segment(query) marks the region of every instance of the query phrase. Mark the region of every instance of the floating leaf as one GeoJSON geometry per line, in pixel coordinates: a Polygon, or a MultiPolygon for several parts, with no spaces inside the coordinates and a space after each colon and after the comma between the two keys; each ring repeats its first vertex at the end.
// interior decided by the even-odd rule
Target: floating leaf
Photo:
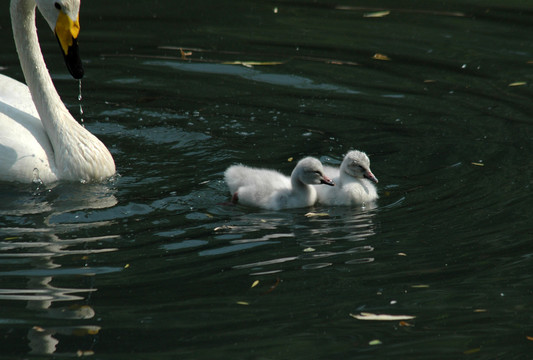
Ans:
{"type": "Polygon", "coordinates": [[[306,248],[302,251],[307,252],[313,252],[317,250],[311,247],[308,247],[306,248]]]}
{"type": "Polygon", "coordinates": [[[374,54],[372,58],[376,60],[389,61],[392,59],[390,58],[386,55],[378,53],[377,53],[375,54],[374,54]]]}
{"type": "Polygon", "coordinates": [[[510,83],[508,86],[510,87],[521,86],[527,85],[527,82],[521,81],[517,82],[510,83]]]}
{"type": "Polygon", "coordinates": [[[526,339],[532,341],[533,341],[533,336],[526,336],[526,339]]]}
{"type": "Polygon", "coordinates": [[[329,214],[327,213],[319,213],[309,212],[304,215],[307,217],[329,217],[329,214]]]}
{"type": "Polygon", "coordinates": [[[187,59],[187,57],[192,55],[192,52],[190,51],[185,51],[181,48],[179,48],[181,58],[183,59],[187,59]]]}
{"type": "Polygon", "coordinates": [[[387,11],[379,11],[367,13],[363,14],[363,17],[372,18],[378,18],[386,16],[390,14],[390,11],[386,10],[387,11]]]}
{"type": "Polygon", "coordinates": [[[483,167],[484,165],[483,163],[477,162],[471,162],[472,165],[483,167]]]}
{"type": "Polygon", "coordinates": [[[382,342],[378,339],[373,339],[375,340],[371,340],[369,343],[370,346],[373,346],[382,344],[382,342]]]}
{"type": "Polygon", "coordinates": [[[215,233],[216,231],[227,230],[235,229],[237,228],[236,226],[226,225],[221,225],[223,226],[215,227],[214,229],[215,233]]]}
{"type": "Polygon", "coordinates": [[[94,351],[90,350],[79,350],[76,352],[76,356],[79,357],[88,356],[92,356],[94,355],[94,351]]]}
{"type": "Polygon", "coordinates": [[[400,326],[405,327],[413,327],[414,325],[405,321],[400,321],[399,324],[400,326]]]}
{"type": "Polygon", "coordinates": [[[472,348],[474,349],[470,349],[463,352],[463,353],[467,355],[469,354],[473,354],[478,352],[482,349],[480,348],[472,348]]]}
{"type": "Polygon", "coordinates": [[[251,68],[254,66],[271,66],[280,65],[284,63],[282,62],[269,62],[249,61],[232,61],[228,62],[222,62],[222,64],[229,65],[241,65],[246,67],[251,68]]]}
{"type": "Polygon", "coordinates": [[[359,314],[348,314],[352,317],[359,320],[364,320],[385,321],[411,320],[415,318],[415,316],[407,315],[398,315],[380,314],[376,314],[363,312],[359,314]]]}
{"type": "Polygon", "coordinates": [[[130,264],[126,264],[124,267],[124,269],[126,269],[130,267],[130,264]]]}
{"type": "Polygon", "coordinates": [[[267,294],[271,292],[276,289],[276,288],[279,284],[281,280],[278,278],[277,278],[275,283],[270,287],[271,288],[264,293],[267,294]]]}
{"type": "Polygon", "coordinates": [[[289,162],[291,162],[295,159],[293,157],[289,157],[287,160],[289,162]]]}
{"type": "Polygon", "coordinates": [[[406,256],[408,255],[402,252],[401,252],[396,255],[401,256],[406,256]]]}
{"type": "Polygon", "coordinates": [[[412,285],[411,288],[429,288],[430,286],[426,284],[420,284],[416,285],[412,285]]]}
{"type": "Polygon", "coordinates": [[[246,306],[250,305],[249,302],[241,301],[237,301],[237,304],[240,305],[246,306]]]}
{"type": "Polygon", "coordinates": [[[330,60],[325,60],[326,63],[336,65],[348,65],[355,66],[359,65],[358,63],[350,61],[344,61],[332,59],[330,60]]]}
{"type": "Polygon", "coordinates": [[[253,288],[259,284],[259,280],[256,280],[252,283],[251,288],[253,288]]]}

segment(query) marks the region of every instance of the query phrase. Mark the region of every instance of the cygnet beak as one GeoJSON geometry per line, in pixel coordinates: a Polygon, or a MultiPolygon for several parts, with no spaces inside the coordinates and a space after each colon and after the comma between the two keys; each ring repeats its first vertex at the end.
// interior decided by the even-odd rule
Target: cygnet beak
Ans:
{"type": "Polygon", "coordinates": [[[320,182],[321,182],[321,184],[329,185],[330,186],[334,186],[335,184],[332,180],[325,175],[323,175],[323,176],[320,182]]]}
{"type": "Polygon", "coordinates": [[[364,177],[373,182],[377,184],[378,182],[378,180],[369,169],[364,175],[364,177]]]}

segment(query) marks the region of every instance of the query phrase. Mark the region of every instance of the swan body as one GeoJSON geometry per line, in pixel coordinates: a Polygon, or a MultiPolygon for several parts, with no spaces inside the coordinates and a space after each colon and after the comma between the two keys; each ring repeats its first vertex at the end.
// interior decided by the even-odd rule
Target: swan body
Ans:
{"type": "Polygon", "coordinates": [[[378,179],[373,174],[370,169],[370,161],[367,155],[363,152],[355,150],[347,153],[342,162],[340,168],[336,168],[328,166],[324,166],[324,170],[327,176],[331,176],[336,184],[335,188],[320,187],[316,187],[318,199],[319,202],[325,205],[365,205],[378,199],[378,195],[374,183],[378,183],[378,179]]]}
{"type": "Polygon", "coordinates": [[[234,165],[225,170],[225,180],[233,197],[233,202],[249,206],[272,210],[278,210],[288,208],[295,208],[312,206],[317,200],[316,189],[310,185],[323,184],[333,186],[334,184],[324,173],[322,164],[317,158],[307,157],[298,162],[293,171],[290,178],[274,170],[254,168],[242,165],[234,165]]]}
{"type": "Polygon", "coordinates": [[[14,39],[27,86],[4,75],[0,75],[0,181],[24,182],[41,181],[48,183],[60,180],[75,181],[102,181],[115,174],[115,164],[113,158],[103,143],[75,120],[62,102],[53,84],[42,55],[38,41],[35,20],[36,7],[38,8],[58,38],[68,68],[73,77],[80,79],[83,75],[83,70],[78,53],[77,38],[79,31],[79,0],[11,0],[10,8],[14,39]]]}

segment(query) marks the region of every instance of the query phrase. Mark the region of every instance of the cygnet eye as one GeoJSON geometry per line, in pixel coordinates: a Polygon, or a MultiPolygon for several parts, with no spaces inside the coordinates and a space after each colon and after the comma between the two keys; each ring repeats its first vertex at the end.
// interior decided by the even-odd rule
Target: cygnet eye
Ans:
{"type": "Polygon", "coordinates": [[[54,5],[56,9],[61,10],[61,4],[60,4],[57,2],[55,2],[54,5]]]}

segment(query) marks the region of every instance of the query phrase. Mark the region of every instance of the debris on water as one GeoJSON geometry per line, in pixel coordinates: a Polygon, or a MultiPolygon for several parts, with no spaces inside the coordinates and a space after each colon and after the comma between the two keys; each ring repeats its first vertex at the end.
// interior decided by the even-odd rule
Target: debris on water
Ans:
{"type": "Polygon", "coordinates": [[[215,227],[214,230],[215,232],[225,230],[230,230],[238,228],[236,226],[228,225],[223,225],[221,226],[215,227]]]}
{"type": "Polygon", "coordinates": [[[385,321],[411,320],[415,318],[415,316],[407,315],[401,315],[379,314],[369,313],[365,312],[361,312],[360,314],[354,314],[350,313],[349,315],[354,318],[360,320],[364,320],[385,321]]]}
{"type": "Polygon", "coordinates": [[[321,213],[309,212],[305,214],[305,216],[310,218],[313,217],[329,217],[329,214],[324,212],[321,213]]]}
{"type": "Polygon", "coordinates": [[[363,14],[363,17],[370,18],[379,18],[384,17],[390,14],[390,11],[386,10],[384,11],[377,11],[363,14]]]}
{"type": "Polygon", "coordinates": [[[391,58],[386,55],[378,53],[375,53],[372,57],[372,59],[384,61],[391,61],[391,58]]]}
{"type": "Polygon", "coordinates": [[[518,82],[513,82],[507,85],[510,87],[523,86],[527,85],[527,82],[523,81],[516,81],[518,82]]]}

